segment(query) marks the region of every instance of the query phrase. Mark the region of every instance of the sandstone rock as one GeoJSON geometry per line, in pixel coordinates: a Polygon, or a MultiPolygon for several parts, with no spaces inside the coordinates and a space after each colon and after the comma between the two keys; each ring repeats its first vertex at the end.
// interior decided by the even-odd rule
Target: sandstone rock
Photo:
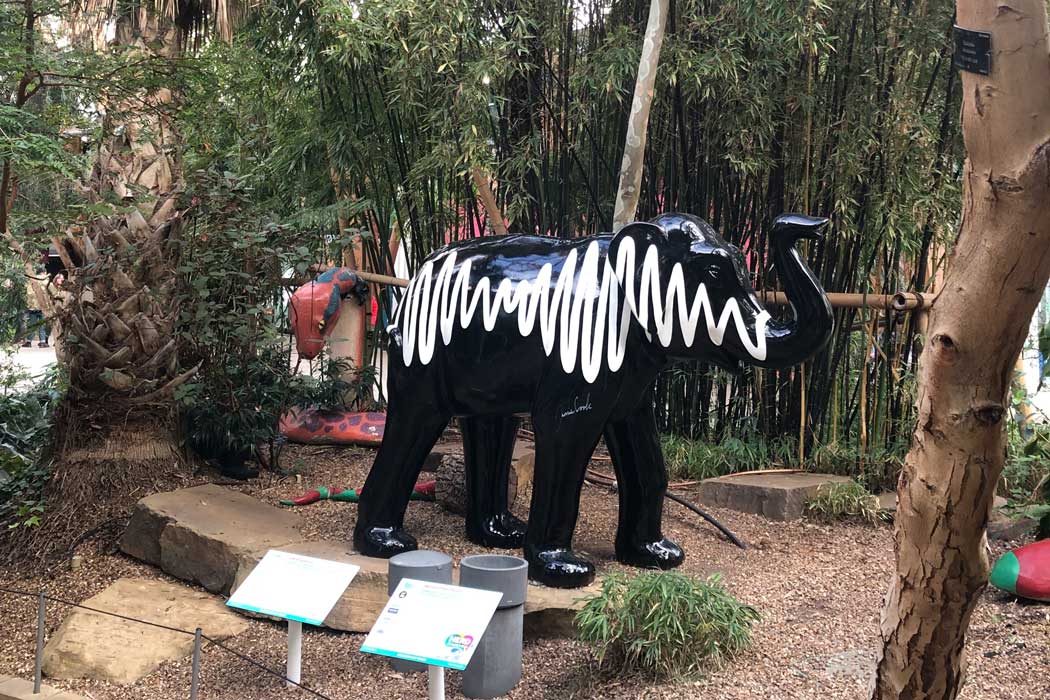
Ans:
{"type": "Polygon", "coordinates": [[[519,439],[515,444],[512,459],[512,468],[517,480],[516,484],[519,493],[531,488],[535,463],[535,453],[534,444],[530,442],[524,442],[519,439]]]}
{"type": "Polygon", "coordinates": [[[571,638],[576,636],[575,621],[576,612],[584,606],[584,599],[600,592],[603,578],[599,576],[593,583],[586,587],[578,589],[560,589],[529,583],[525,606],[524,629],[526,638],[571,638]]]}
{"type": "Polygon", "coordinates": [[[990,539],[1001,541],[1009,541],[1021,539],[1034,531],[1037,525],[1037,520],[1024,516],[1013,519],[997,511],[989,521],[987,527],[987,534],[990,539]]]}
{"type": "MultiPolygon", "coordinates": [[[[146,675],[163,663],[190,656],[193,646],[193,636],[75,608],[44,647],[43,672],[52,678],[89,678],[129,685],[146,675]]],[[[210,595],[158,580],[124,578],[117,581],[102,592],[82,602],[85,606],[188,631],[201,627],[205,635],[221,640],[238,634],[247,627],[247,622],[232,612],[219,600],[210,595]]]]}
{"type": "Polygon", "coordinates": [[[802,517],[805,501],[823,485],[852,481],[847,477],[803,472],[779,473],[760,473],[750,474],[745,472],[704,480],[701,484],[700,499],[703,504],[758,514],[774,520],[786,521],[802,517]]]}
{"type": "Polygon", "coordinates": [[[120,543],[121,550],[129,555],[155,565],[175,577],[199,583],[209,591],[228,593],[238,570],[243,564],[257,561],[268,549],[302,541],[298,516],[233,490],[210,484],[150,496],[139,501],[120,543]]]}
{"type": "Polygon", "coordinates": [[[0,700],[86,700],[82,696],[46,685],[41,683],[40,693],[34,693],[34,682],[11,676],[0,676],[0,700]]]}
{"type": "MultiPolygon", "coordinates": [[[[149,496],[138,503],[120,545],[125,553],[155,565],[171,575],[199,583],[209,590],[226,594],[236,589],[270,548],[321,558],[354,563],[362,568],[326,619],[323,626],[337,630],[361,633],[370,630],[387,600],[387,561],[354,554],[349,543],[330,541],[305,541],[298,528],[299,516],[272,507],[235,491],[212,485],[149,496]]],[[[573,636],[573,617],[582,604],[579,599],[595,592],[600,586],[600,581],[587,588],[564,590],[530,584],[525,609],[526,636],[573,636]]]]}
{"type": "MultiPolygon", "coordinates": [[[[295,543],[279,547],[282,551],[329,560],[355,564],[361,568],[324,621],[324,627],[337,630],[360,633],[365,633],[369,631],[389,597],[387,593],[387,577],[388,561],[353,553],[349,544],[333,541],[313,541],[295,543]]],[[[231,590],[236,590],[266,552],[262,552],[253,560],[243,562],[237,572],[231,590]]],[[[257,617],[266,617],[238,609],[241,614],[257,617]]]]}

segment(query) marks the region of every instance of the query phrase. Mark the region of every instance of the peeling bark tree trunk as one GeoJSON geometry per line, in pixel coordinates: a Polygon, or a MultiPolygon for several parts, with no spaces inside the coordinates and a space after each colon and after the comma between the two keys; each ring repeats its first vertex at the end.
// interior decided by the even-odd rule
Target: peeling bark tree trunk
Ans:
{"type": "Polygon", "coordinates": [[[992,33],[992,63],[989,77],[963,71],[962,127],[968,156],[964,171],[963,218],[942,288],[929,317],[929,341],[921,359],[917,400],[918,416],[912,444],[898,486],[899,505],[895,534],[897,566],[883,613],[881,630],[884,647],[877,666],[872,697],[876,700],[956,699],[964,680],[964,638],[977,597],[987,582],[988,564],[984,542],[985,526],[1005,456],[1004,426],[1014,362],[1023,344],[1029,321],[1050,275],[1050,56],[1044,0],[1003,0],[997,4],[958,0],[957,14],[959,26],[992,33]]]}

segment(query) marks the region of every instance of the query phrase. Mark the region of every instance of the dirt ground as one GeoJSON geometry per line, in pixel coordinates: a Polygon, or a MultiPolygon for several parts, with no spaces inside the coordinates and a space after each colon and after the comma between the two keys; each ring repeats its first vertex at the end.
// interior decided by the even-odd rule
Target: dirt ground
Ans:
{"type": "MultiPolygon", "coordinates": [[[[639,680],[610,680],[595,673],[593,654],[581,642],[565,640],[525,641],[524,677],[510,699],[610,698],[863,699],[878,642],[878,620],[893,561],[891,530],[886,527],[773,522],[757,517],[714,508],[711,512],[751,546],[742,551],[724,540],[714,529],[675,503],[666,503],[665,533],[679,542],[688,554],[682,570],[701,577],[719,573],[732,593],[762,612],[751,650],[698,682],[654,684],[639,680]]],[[[1028,604],[992,590],[985,592],[973,617],[967,649],[969,668],[964,700],[1045,700],[1050,697],[1050,606],[1028,604]]],[[[391,671],[383,659],[358,652],[364,636],[307,628],[304,644],[303,680],[332,700],[388,700],[426,697],[425,675],[403,676],[391,671]]],[[[360,486],[371,463],[371,451],[355,448],[294,447],[286,449],[281,462],[300,476],[283,478],[267,473],[247,485],[230,485],[273,504],[319,485],[334,487],[360,486]]],[[[167,578],[158,571],[111,551],[100,551],[89,543],[77,550],[83,561],[77,572],[63,565],[46,577],[22,578],[10,571],[0,574],[0,586],[36,590],[44,583],[51,595],[80,602],[123,576],[167,578]]],[[[201,698],[258,700],[309,696],[305,692],[286,690],[279,680],[214,647],[204,647],[201,698]]],[[[35,600],[0,595],[0,674],[32,677],[35,627],[35,600]]],[[[100,700],[189,697],[189,661],[168,663],[130,688],[92,681],[54,681],[54,685],[100,700]]],[[[600,487],[585,486],[575,544],[607,569],[622,568],[611,560],[616,518],[616,497],[600,487]]],[[[459,555],[480,551],[462,538],[462,519],[443,512],[437,504],[412,502],[405,524],[424,547],[459,555]]],[[[252,618],[247,631],[227,642],[272,669],[283,670],[285,650],[284,626],[252,618]]],[[[307,537],[349,539],[356,511],[353,504],[324,502],[300,509],[307,537]]],[[[52,631],[66,613],[52,606],[47,624],[52,631]]],[[[448,673],[449,698],[459,693],[458,674],[448,673]]],[[[519,495],[515,510],[526,516],[528,493],[519,495]]],[[[992,557],[998,556],[1007,546],[995,542],[992,557]]],[[[198,481],[217,480],[216,474],[201,474],[198,481]]]]}

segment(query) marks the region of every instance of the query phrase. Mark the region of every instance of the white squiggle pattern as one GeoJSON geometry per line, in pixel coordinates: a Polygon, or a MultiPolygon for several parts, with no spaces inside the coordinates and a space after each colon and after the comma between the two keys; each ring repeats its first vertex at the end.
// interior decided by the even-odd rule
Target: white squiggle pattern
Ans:
{"type": "Polygon", "coordinates": [[[569,251],[552,291],[553,264],[543,264],[534,279],[514,282],[504,277],[492,294],[490,278],[481,278],[470,293],[471,259],[456,268],[457,254],[454,250],[427,261],[413,279],[395,313],[393,325],[401,329],[403,360],[407,367],[417,358],[424,366],[432,360],[438,338],[448,346],[456,325],[466,329],[480,309],[483,328],[492,331],[500,314],[517,312],[518,329],[523,338],[534,334],[537,324],[546,355],[551,356],[556,343],[564,372],[572,374],[578,361],[584,378],[590,384],[598,377],[604,361],[611,373],[621,368],[632,313],[646,330],[651,312],[658,342],[665,347],[670,345],[676,325],[681,331],[685,344],[692,347],[702,312],[709,339],[720,347],[731,320],[747,352],[758,362],[766,358],[765,328],[770,315],[763,309],[755,319],[756,338],[753,342],[736,299],[728,299],[717,321],[704,283],[699,285],[689,305],[681,263],[675,263],[663,295],[656,246],[648,245],[640,270],[640,299],[634,299],[635,247],[633,239],[625,238],[619,246],[615,267],[601,255],[598,243],[592,241],[579,262],[577,248],[569,251]],[[620,305],[620,286],[626,291],[626,304],[620,305]],[[572,294],[578,261],[577,294],[572,294]]]}

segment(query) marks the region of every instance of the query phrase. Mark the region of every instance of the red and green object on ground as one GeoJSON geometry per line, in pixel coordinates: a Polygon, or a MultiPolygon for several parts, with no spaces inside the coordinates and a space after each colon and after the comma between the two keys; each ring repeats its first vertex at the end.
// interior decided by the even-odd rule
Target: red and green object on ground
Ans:
{"type": "MultiPolygon", "coordinates": [[[[279,503],[288,506],[297,506],[308,505],[323,500],[328,500],[357,503],[361,494],[355,489],[332,489],[325,487],[319,487],[295,499],[283,500],[279,503]]],[[[411,495],[411,500],[431,501],[435,500],[435,492],[436,482],[432,481],[418,482],[415,486],[411,495]]]]}
{"type": "Polygon", "coordinates": [[[993,586],[1023,598],[1050,603],[1050,539],[1045,539],[1008,552],[998,559],[991,572],[990,581],[993,586]]]}

